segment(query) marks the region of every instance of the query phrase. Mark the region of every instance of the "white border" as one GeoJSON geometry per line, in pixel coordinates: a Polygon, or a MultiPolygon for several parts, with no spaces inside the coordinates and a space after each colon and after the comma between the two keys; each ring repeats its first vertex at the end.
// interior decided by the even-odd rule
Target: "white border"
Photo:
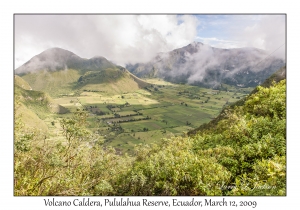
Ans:
{"type": "MultiPolygon", "coordinates": [[[[143,1],[132,0],[118,1],[114,0],[106,1],[83,1],[80,5],[74,1],[60,1],[56,0],[48,1],[35,1],[31,0],[23,1],[11,1],[5,0],[1,2],[1,16],[0,20],[1,28],[0,50],[1,54],[1,80],[0,84],[1,98],[1,141],[0,152],[1,156],[0,183],[0,209],[45,209],[50,208],[44,206],[44,197],[13,197],[13,90],[13,14],[16,13],[287,13],[287,83],[288,91],[287,96],[288,100],[287,117],[287,155],[288,159],[287,168],[288,170],[287,175],[288,189],[286,197],[226,197],[227,200],[257,200],[258,206],[254,209],[281,209],[287,207],[294,209],[299,209],[298,196],[299,182],[297,179],[297,171],[299,174],[299,164],[298,158],[299,140],[297,130],[299,126],[297,119],[299,107],[299,91],[298,84],[300,68],[299,55],[299,17],[297,9],[298,4],[285,1],[263,1],[259,0],[245,1],[236,0],[232,1],[198,1],[194,0],[174,1],[163,1],[159,0],[143,1]]],[[[168,200],[171,202],[172,197],[151,197],[151,199],[164,200],[168,200]]],[[[80,207],[80,209],[98,209],[101,207],[80,207]]],[[[140,200],[144,197],[131,197],[132,200],[140,200]]],[[[207,197],[215,200],[222,199],[222,197],[207,197]]],[[[62,199],[69,199],[73,201],[74,197],[59,198],[62,199]]],[[[130,207],[125,207],[125,209],[133,209],[130,207]]],[[[64,207],[72,209],[75,207],[64,207]]],[[[95,197],[101,199],[105,197],[95,197]]]]}

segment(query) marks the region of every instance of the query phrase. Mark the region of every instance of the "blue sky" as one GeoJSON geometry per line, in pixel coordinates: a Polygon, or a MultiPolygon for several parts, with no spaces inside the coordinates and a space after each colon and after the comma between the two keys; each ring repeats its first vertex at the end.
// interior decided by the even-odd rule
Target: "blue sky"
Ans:
{"type": "Polygon", "coordinates": [[[199,24],[197,28],[197,34],[196,41],[199,41],[210,45],[216,47],[226,48],[239,47],[240,43],[232,38],[231,29],[234,27],[232,26],[237,24],[239,16],[223,15],[196,15],[197,19],[199,20],[199,24]]]}

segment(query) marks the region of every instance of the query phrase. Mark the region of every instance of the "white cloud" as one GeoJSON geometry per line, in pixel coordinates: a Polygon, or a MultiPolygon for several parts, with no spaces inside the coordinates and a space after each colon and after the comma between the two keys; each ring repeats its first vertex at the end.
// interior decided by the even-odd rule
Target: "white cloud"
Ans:
{"type": "Polygon", "coordinates": [[[286,39],[285,34],[286,34],[285,15],[262,15],[260,19],[253,24],[247,26],[242,30],[236,33],[235,37],[242,42],[244,46],[253,47],[259,48],[267,51],[271,54],[277,56],[281,58],[285,58],[285,43],[286,39]]]}
{"type": "Polygon", "coordinates": [[[229,48],[237,48],[241,46],[241,42],[229,40],[219,39],[215,37],[208,38],[202,37],[197,36],[196,39],[201,42],[205,44],[209,45],[213,47],[220,48],[228,49],[229,48]]]}
{"type": "Polygon", "coordinates": [[[155,56],[158,52],[171,50],[188,44],[195,40],[197,33],[196,29],[198,23],[196,17],[188,15],[181,16],[171,15],[15,15],[15,58],[16,68],[21,65],[35,55],[51,47],[58,47],[69,50],[82,57],[89,58],[97,55],[105,57],[121,65],[126,63],[145,62],[155,56]]]}
{"type": "MultiPolygon", "coordinates": [[[[90,58],[94,56],[103,56],[112,61],[118,64],[123,65],[127,63],[145,62],[151,59],[159,52],[165,52],[187,45],[195,40],[199,41],[217,48],[227,48],[254,47],[266,50],[271,53],[285,42],[285,15],[229,15],[223,16],[205,15],[198,19],[192,15],[79,15],[15,15],[15,66],[16,68],[24,63],[34,56],[51,47],[58,47],[69,50],[82,57],[86,58],[90,58]]],[[[273,54],[283,58],[285,55],[285,46],[283,46],[273,54]]]]}
{"type": "Polygon", "coordinates": [[[197,40],[218,48],[230,48],[253,47],[265,50],[271,54],[283,58],[285,57],[285,46],[282,46],[285,42],[286,27],[285,22],[285,15],[221,15],[219,16],[207,16],[201,17],[201,26],[198,33],[197,40]]]}

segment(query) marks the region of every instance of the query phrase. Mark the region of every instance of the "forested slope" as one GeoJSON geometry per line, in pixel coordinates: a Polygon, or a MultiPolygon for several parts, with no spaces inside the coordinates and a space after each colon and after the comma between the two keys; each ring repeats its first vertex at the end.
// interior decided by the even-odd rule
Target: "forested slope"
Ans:
{"type": "Polygon", "coordinates": [[[135,155],[131,157],[126,155],[122,156],[116,155],[114,148],[103,148],[102,142],[97,140],[97,136],[90,133],[85,128],[86,113],[78,110],[72,118],[62,120],[61,125],[66,141],[62,143],[42,141],[34,134],[24,137],[21,123],[15,127],[15,165],[14,169],[15,177],[15,195],[286,195],[286,79],[277,83],[273,82],[269,88],[258,87],[256,92],[249,96],[243,105],[234,107],[223,112],[222,118],[211,127],[205,127],[192,136],[175,137],[170,139],[163,139],[162,145],[140,145],[135,148],[135,155]]]}
{"type": "Polygon", "coordinates": [[[263,82],[262,84],[254,89],[253,90],[248,96],[241,99],[230,105],[226,106],[216,118],[212,120],[208,123],[203,124],[197,128],[188,132],[188,135],[194,135],[198,132],[202,130],[207,128],[211,128],[215,126],[219,121],[223,119],[224,115],[224,113],[229,111],[233,109],[237,106],[243,106],[248,98],[258,91],[259,88],[258,87],[264,87],[269,88],[273,83],[277,83],[281,81],[282,80],[286,79],[286,67],[284,66],[278,70],[263,82]]]}
{"type": "Polygon", "coordinates": [[[257,87],[258,91],[247,99],[243,106],[237,106],[230,110],[225,111],[223,118],[213,127],[204,129],[191,137],[167,139],[161,149],[153,149],[146,152],[141,152],[139,156],[141,160],[136,161],[131,172],[131,176],[137,176],[136,180],[139,180],[133,185],[128,183],[130,194],[147,195],[285,195],[286,185],[286,85],[285,80],[283,80],[269,88],[257,87]],[[137,186],[143,186],[138,189],[137,186]]]}

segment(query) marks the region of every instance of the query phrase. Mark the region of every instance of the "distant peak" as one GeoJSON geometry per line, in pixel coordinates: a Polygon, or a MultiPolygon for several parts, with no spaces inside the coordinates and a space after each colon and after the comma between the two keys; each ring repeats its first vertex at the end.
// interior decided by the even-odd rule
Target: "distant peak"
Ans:
{"type": "Polygon", "coordinates": [[[195,42],[193,42],[189,45],[196,46],[200,46],[205,45],[201,42],[193,41],[195,42]]]}
{"type": "Polygon", "coordinates": [[[50,48],[42,52],[41,54],[44,53],[53,53],[53,52],[57,53],[61,52],[62,53],[74,54],[74,53],[68,50],[62,49],[63,48],[54,47],[52,48],[50,48]]]}
{"type": "Polygon", "coordinates": [[[107,59],[105,57],[101,56],[95,56],[90,59],[96,60],[99,59],[107,59]]]}

